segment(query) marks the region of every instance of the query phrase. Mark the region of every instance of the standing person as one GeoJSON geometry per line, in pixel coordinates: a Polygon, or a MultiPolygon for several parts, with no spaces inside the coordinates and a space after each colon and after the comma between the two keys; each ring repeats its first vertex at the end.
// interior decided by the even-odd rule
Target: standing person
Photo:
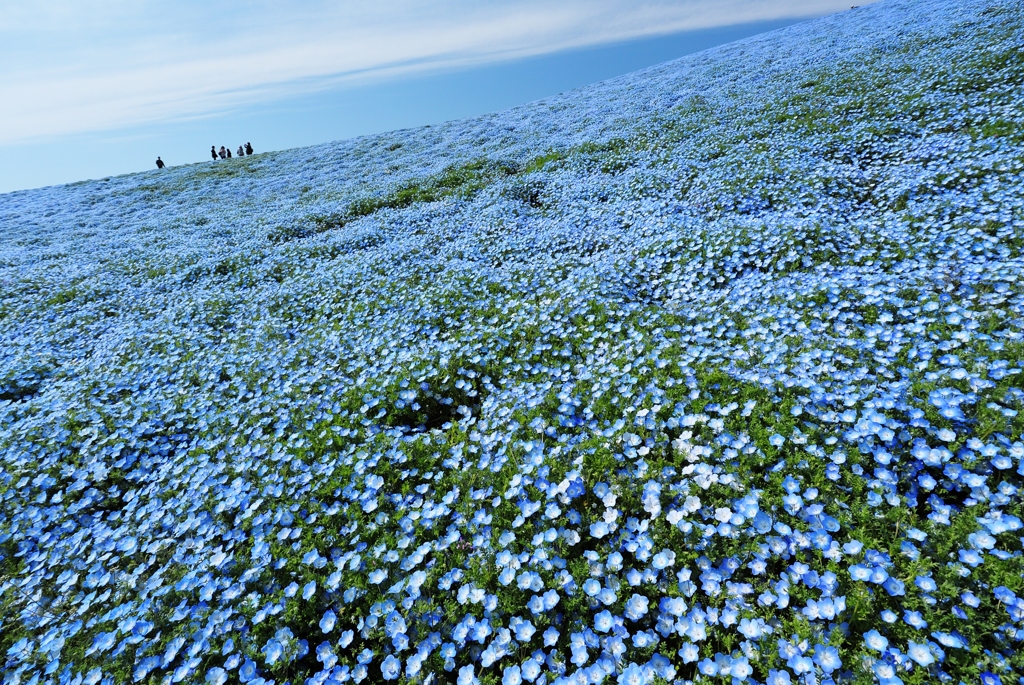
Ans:
{"type": "Polygon", "coordinates": [[[240,157],[245,155],[244,147],[241,144],[238,149],[236,154],[240,157]]]}
{"type": "Polygon", "coordinates": [[[253,153],[253,149],[250,143],[248,141],[245,145],[246,154],[248,155],[252,155],[253,153]]]}
{"type": "Polygon", "coordinates": [[[217,152],[215,146],[211,146],[211,154],[214,161],[216,161],[218,158],[217,152]]]}
{"type": "Polygon", "coordinates": [[[224,146],[222,145],[218,153],[221,160],[226,159],[226,150],[224,146]]]}
{"type": "Polygon", "coordinates": [[[156,165],[158,169],[162,169],[165,167],[165,163],[161,160],[160,156],[158,156],[156,161],[156,165]]]}
{"type": "Polygon", "coordinates": [[[230,148],[228,148],[226,152],[227,156],[228,159],[232,158],[232,154],[230,148]]]}

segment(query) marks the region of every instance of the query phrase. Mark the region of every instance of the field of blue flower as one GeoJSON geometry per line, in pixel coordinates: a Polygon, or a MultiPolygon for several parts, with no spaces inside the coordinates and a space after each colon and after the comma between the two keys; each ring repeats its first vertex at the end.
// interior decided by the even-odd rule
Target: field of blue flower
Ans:
{"type": "Polygon", "coordinates": [[[4,685],[151,683],[455,683],[459,685],[709,683],[1017,683],[1024,674],[1024,50],[1024,7],[1012,0],[886,0],[498,114],[309,148],[0,196],[0,659],[4,685]]]}

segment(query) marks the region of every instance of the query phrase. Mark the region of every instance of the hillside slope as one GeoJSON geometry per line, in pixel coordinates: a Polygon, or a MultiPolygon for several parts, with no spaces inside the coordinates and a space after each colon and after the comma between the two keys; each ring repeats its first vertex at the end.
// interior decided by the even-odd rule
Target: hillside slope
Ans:
{"type": "Polygon", "coordinates": [[[503,682],[845,682],[1015,682],[1024,672],[1024,481],[1024,8],[1011,0],[887,1],[743,41],[495,115],[277,153],[0,196],[0,648],[5,684],[144,682],[503,682]]]}

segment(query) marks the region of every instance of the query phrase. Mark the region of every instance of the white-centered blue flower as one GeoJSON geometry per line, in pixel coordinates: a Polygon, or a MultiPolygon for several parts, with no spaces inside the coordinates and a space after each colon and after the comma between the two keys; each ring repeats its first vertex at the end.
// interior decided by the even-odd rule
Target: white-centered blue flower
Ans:
{"type": "Polygon", "coordinates": [[[920,665],[926,667],[936,662],[928,643],[918,643],[910,641],[907,648],[907,655],[920,665]]]}
{"type": "Polygon", "coordinates": [[[381,665],[381,672],[383,680],[394,680],[399,677],[401,670],[401,661],[393,655],[388,655],[383,661],[381,665]]]}

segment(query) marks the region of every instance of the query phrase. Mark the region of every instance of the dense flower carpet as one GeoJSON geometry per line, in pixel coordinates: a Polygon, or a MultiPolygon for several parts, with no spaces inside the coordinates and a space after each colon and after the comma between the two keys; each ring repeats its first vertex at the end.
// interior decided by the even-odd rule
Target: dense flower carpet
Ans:
{"type": "Polygon", "coordinates": [[[337,143],[0,196],[0,666],[4,685],[434,683],[528,685],[687,683],[1018,683],[1024,673],[1024,368],[1024,6],[1011,0],[885,0],[497,114],[337,143]]]}

